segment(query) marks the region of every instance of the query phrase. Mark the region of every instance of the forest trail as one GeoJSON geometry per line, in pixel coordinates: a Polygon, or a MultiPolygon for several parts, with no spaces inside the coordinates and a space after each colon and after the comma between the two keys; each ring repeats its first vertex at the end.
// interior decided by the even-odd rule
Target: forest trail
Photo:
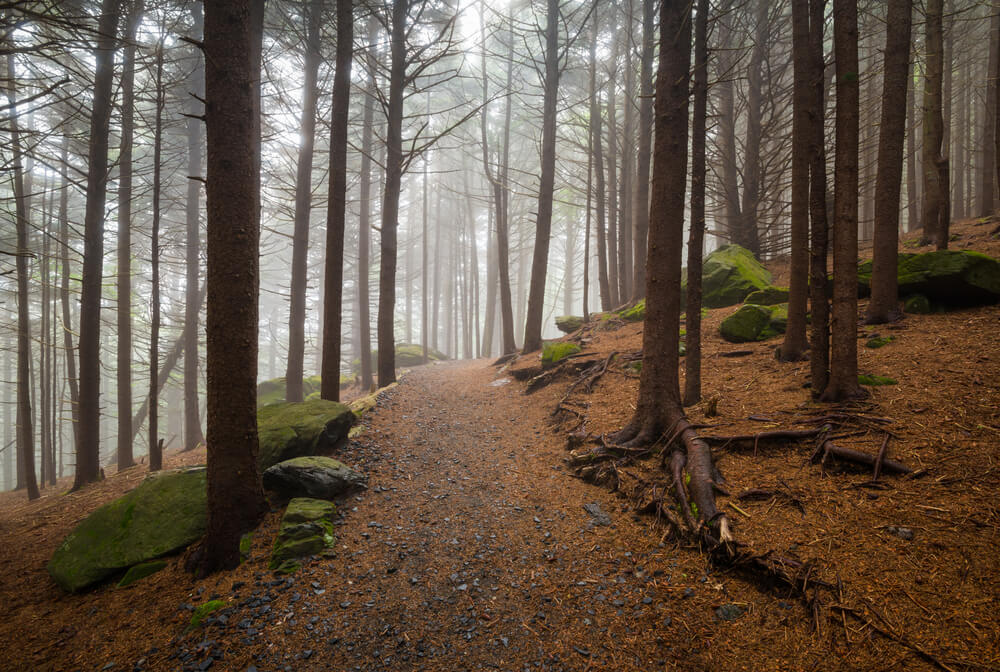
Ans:
{"type": "MultiPolygon", "coordinates": [[[[674,641],[669,629],[698,627],[679,607],[687,589],[668,574],[686,574],[691,593],[705,567],[695,555],[681,567],[675,552],[657,546],[658,537],[647,530],[651,521],[636,522],[612,494],[570,477],[561,467],[562,440],[547,428],[548,407],[536,397],[524,397],[517,383],[497,383],[494,369],[482,360],[422,367],[411,370],[372,416],[360,442],[373,469],[368,490],[353,501],[337,531],[336,560],[315,562],[299,573],[270,609],[282,614],[281,622],[261,628],[266,651],[258,669],[331,670],[472,669],[661,669],[679,653],[690,643],[674,641]]],[[[339,457],[351,461],[351,447],[339,457]]]]}

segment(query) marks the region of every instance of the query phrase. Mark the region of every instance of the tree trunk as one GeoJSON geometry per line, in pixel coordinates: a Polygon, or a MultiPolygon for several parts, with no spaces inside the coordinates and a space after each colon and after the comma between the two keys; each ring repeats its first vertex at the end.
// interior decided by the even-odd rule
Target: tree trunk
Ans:
{"type": "MultiPolygon", "coordinates": [[[[144,9],[144,0],[133,0],[127,20],[122,80],[120,171],[118,198],[117,297],[117,409],[118,434],[117,439],[117,461],[119,471],[134,465],[131,424],[132,414],[132,378],[131,363],[132,341],[131,302],[131,224],[133,156],[135,55],[136,51],[135,37],[144,9]]],[[[158,210],[154,205],[154,217],[158,216],[158,210]]],[[[160,169],[157,163],[153,170],[160,169]]]]}
{"type": "Polygon", "coordinates": [[[61,146],[61,170],[60,203],[59,209],[61,261],[60,296],[62,312],[62,325],[64,358],[66,369],[66,378],[70,394],[69,403],[74,445],[79,445],[78,430],[79,426],[78,417],[79,393],[73,342],[73,335],[69,283],[70,277],[68,196],[70,185],[67,173],[69,140],[66,135],[61,146]]]}
{"type": "Polygon", "coordinates": [[[116,38],[120,3],[116,0],[102,0],[95,57],[95,80],[89,144],[84,236],[84,252],[80,306],[80,335],[79,339],[80,367],[79,426],[74,490],[100,479],[99,451],[100,447],[100,389],[101,367],[100,362],[101,292],[103,276],[103,243],[106,195],[108,174],[108,144],[116,38]]]}
{"type": "Polygon", "coordinates": [[[621,213],[619,217],[619,246],[618,251],[620,288],[619,293],[622,302],[627,302],[633,294],[632,286],[633,274],[633,200],[635,157],[635,70],[633,62],[634,24],[633,0],[626,0],[626,46],[624,64],[625,72],[623,106],[623,140],[621,144],[621,157],[622,161],[619,200],[621,213]]]}
{"type": "Polygon", "coordinates": [[[260,117],[259,90],[263,10],[263,0],[248,3],[231,0],[217,0],[206,5],[204,50],[206,67],[207,193],[208,306],[206,324],[208,440],[208,523],[204,539],[188,560],[189,568],[199,576],[238,566],[240,536],[254,527],[266,509],[257,461],[258,449],[256,398],[258,323],[260,185],[259,180],[260,117]]]}
{"type": "MultiPolygon", "coordinates": [[[[288,346],[288,356],[285,379],[286,389],[285,399],[289,402],[299,402],[303,400],[303,391],[308,254],[312,185],[311,181],[314,149],[318,91],[317,87],[318,69],[322,58],[320,52],[320,32],[324,0],[309,0],[305,10],[306,35],[303,92],[300,122],[301,146],[298,157],[296,176],[293,244],[291,270],[288,346]]],[[[336,382],[339,390],[339,374],[336,382]]]]}
{"type": "Polygon", "coordinates": [[[523,352],[528,353],[540,350],[542,346],[541,335],[553,205],[556,150],[556,111],[560,74],[559,59],[558,27],[561,19],[559,0],[547,0],[547,21],[545,31],[545,70],[543,104],[543,120],[541,150],[541,170],[535,240],[532,263],[523,352]]]}
{"type": "Polygon", "coordinates": [[[683,400],[685,405],[693,405],[701,399],[701,332],[702,276],[705,222],[707,101],[708,93],[708,59],[707,32],[709,5],[708,0],[698,0],[695,18],[694,35],[694,73],[692,131],[691,224],[688,248],[686,315],[685,325],[686,329],[685,388],[683,400]]]}
{"type": "Polygon", "coordinates": [[[597,212],[597,231],[598,273],[601,310],[605,312],[612,310],[608,264],[605,221],[605,181],[603,155],[603,141],[601,131],[601,117],[599,101],[599,92],[596,81],[596,55],[599,27],[598,0],[595,0],[595,8],[592,18],[592,40],[590,52],[590,142],[592,150],[593,168],[596,184],[595,189],[597,212]]]}
{"type": "Polygon", "coordinates": [[[360,341],[361,383],[364,390],[370,389],[373,383],[371,340],[369,279],[370,266],[371,192],[372,155],[376,74],[377,44],[379,25],[376,16],[370,16],[368,23],[368,38],[366,56],[371,74],[365,99],[362,136],[361,161],[358,278],[358,319],[360,323],[360,341]]]}
{"type": "Polygon", "coordinates": [[[784,340],[779,353],[781,361],[798,361],[804,358],[808,345],[806,337],[806,323],[809,263],[809,140],[810,131],[808,114],[813,93],[809,82],[810,36],[808,0],[792,0],[793,115],[792,132],[791,187],[791,243],[788,318],[784,340]]]}
{"type": "Polygon", "coordinates": [[[888,8],[881,119],[875,197],[875,214],[872,279],[872,295],[867,309],[866,324],[879,324],[899,319],[897,281],[898,238],[906,113],[907,88],[909,84],[909,47],[911,36],[912,0],[890,0],[888,8]]]}
{"type": "Polygon", "coordinates": [[[810,183],[809,203],[810,217],[810,297],[811,319],[810,377],[813,396],[819,396],[826,387],[829,374],[830,341],[829,324],[830,310],[828,288],[828,220],[825,136],[825,105],[824,48],[825,0],[810,0],[810,51],[808,79],[812,93],[808,110],[810,183]]]}
{"type": "Polygon", "coordinates": [[[907,89],[907,120],[906,143],[907,202],[907,214],[905,231],[911,231],[916,228],[918,221],[917,209],[919,205],[916,162],[917,158],[916,138],[917,134],[917,113],[915,99],[915,87],[912,83],[916,67],[915,58],[911,49],[909,55],[911,60],[908,65],[908,76],[911,81],[907,89]]]}
{"type": "Polygon", "coordinates": [[[612,49],[608,70],[610,74],[607,84],[607,155],[606,153],[608,202],[607,209],[607,250],[610,296],[610,303],[613,308],[620,306],[623,298],[620,291],[619,241],[618,177],[617,170],[618,153],[617,148],[617,132],[616,75],[618,71],[618,43],[615,14],[611,13],[612,49]]]}
{"type": "Polygon", "coordinates": [[[948,242],[947,209],[945,203],[948,183],[942,180],[947,174],[947,157],[942,155],[943,130],[942,99],[943,60],[943,41],[942,26],[943,0],[927,0],[925,11],[926,41],[926,55],[925,87],[923,105],[923,169],[922,240],[924,244],[933,243],[937,249],[946,249],[948,242]]]}
{"type": "Polygon", "coordinates": [[[635,413],[627,426],[611,438],[617,443],[649,444],[660,440],[683,415],[678,377],[680,293],[688,145],[688,111],[691,47],[690,4],[680,0],[661,0],[661,35],[656,90],[656,118],[646,279],[647,310],[643,341],[643,361],[635,413]]]}
{"type": "Polygon", "coordinates": [[[857,378],[857,289],[859,101],[857,0],[834,0],[834,44],[836,71],[836,132],[835,177],[834,274],[830,379],[822,395],[822,400],[837,402],[862,395],[857,378]]]}
{"type": "Polygon", "coordinates": [[[981,114],[982,124],[981,140],[983,165],[980,174],[980,198],[979,217],[988,217],[994,214],[995,203],[994,198],[997,177],[994,164],[1000,156],[995,147],[998,136],[996,129],[996,112],[999,100],[997,74],[1000,70],[1000,10],[989,6],[991,21],[989,35],[989,60],[986,75],[986,104],[981,114]]]}
{"type": "Polygon", "coordinates": [[[383,387],[395,381],[395,359],[394,320],[396,285],[397,251],[397,232],[402,169],[402,132],[403,100],[406,71],[406,24],[408,13],[409,0],[394,0],[392,6],[390,53],[390,75],[386,141],[387,155],[385,166],[386,176],[382,215],[381,242],[380,287],[378,314],[378,384],[383,387]]]}
{"type": "Polygon", "coordinates": [[[731,26],[734,0],[725,0],[719,9],[720,17],[720,30],[717,80],[720,82],[717,86],[718,93],[720,159],[723,165],[722,190],[724,195],[726,231],[730,242],[741,242],[740,229],[742,217],[739,197],[736,140],[735,86],[733,81],[736,76],[733,46],[733,30],[731,26]]]}
{"type": "MultiPolygon", "coordinates": [[[[202,171],[202,121],[198,118],[205,112],[201,100],[205,95],[205,67],[202,52],[196,48],[194,56],[196,61],[190,80],[191,94],[188,103],[187,135],[188,145],[188,177],[186,211],[186,255],[184,375],[184,430],[183,445],[185,450],[194,449],[205,442],[200,417],[198,389],[200,304],[195,293],[199,287],[200,247],[200,180],[190,178],[200,176],[202,171]]],[[[203,31],[202,3],[192,2],[191,9],[193,24],[191,31],[193,39],[198,39],[203,31]]]]}
{"type": "Polygon", "coordinates": [[[633,206],[633,251],[634,261],[633,300],[639,300],[645,296],[645,267],[649,214],[649,179],[651,152],[653,113],[653,60],[655,21],[654,0],[641,0],[643,7],[643,40],[640,65],[639,137],[638,142],[635,199],[633,206]]]}
{"type": "Polygon", "coordinates": [[[344,240],[346,214],[347,156],[350,93],[350,76],[353,54],[353,6],[351,0],[337,0],[337,48],[331,119],[331,127],[328,212],[327,224],[323,353],[321,379],[321,395],[323,399],[339,402],[340,378],[344,240]]]}
{"type": "MultiPolygon", "coordinates": [[[[163,49],[161,43],[156,53],[156,105],[154,139],[153,207],[151,245],[152,283],[152,320],[150,338],[149,369],[150,373],[148,450],[150,471],[159,471],[163,465],[162,445],[159,441],[158,417],[159,385],[157,378],[159,357],[160,303],[159,243],[162,135],[162,116],[165,103],[165,95],[163,87],[163,49]]],[[[129,428],[131,440],[131,426],[129,428]]]]}
{"type": "Polygon", "coordinates": [[[748,92],[746,134],[744,153],[743,178],[744,176],[740,225],[737,242],[759,257],[761,251],[757,221],[758,207],[761,196],[761,161],[760,152],[762,136],[763,79],[762,68],[766,46],[768,1],[764,0],[757,0],[754,22],[755,34],[748,72],[748,92]]]}

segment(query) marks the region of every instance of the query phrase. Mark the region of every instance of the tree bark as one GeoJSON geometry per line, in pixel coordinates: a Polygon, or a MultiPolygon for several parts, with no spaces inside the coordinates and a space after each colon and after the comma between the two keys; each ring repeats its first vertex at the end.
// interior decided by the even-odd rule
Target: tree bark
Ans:
{"type": "MultiPolygon", "coordinates": [[[[135,41],[136,33],[144,11],[144,0],[133,0],[127,19],[122,79],[120,170],[118,197],[117,300],[117,460],[119,470],[134,465],[131,424],[132,414],[132,369],[131,365],[132,343],[131,298],[131,224],[134,120],[135,41]]],[[[158,216],[158,210],[154,205],[154,217],[158,216]]],[[[160,169],[157,162],[153,170],[160,169]]]]}
{"type": "Polygon", "coordinates": [[[806,337],[806,323],[809,263],[809,108],[813,94],[808,77],[809,73],[810,45],[809,0],[792,0],[793,106],[791,176],[791,243],[788,318],[784,340],[779,353],[781,361],[799,361],[805,357],[808,344],[806,337]]]}
{"type": "Polygon", "coordinates": [[[258,323],[260,185],[259,181],[260,95],[260,62],[264,0],[245,2],[219,0],[206,4],[204,49],[206,66],[207,192],[208,305],[206,325],[208,436],[208,521],[205,537],[187,562],[198,577],[239,565],[239,537],[254,527],[266,509],[257,461],[258,449],[256,398],[258,323]]]}
{"type": "Polygon", "coordinates": [[[79,426],[74,490],[100,479],[99,451],[100,447],[100,320],[104,246],[103,238],[108,171],[108,144],[117,29],[120,3],[116,0],[102,0],[95,54],[95,81],[89,142],[84,237],[84,253],[80,307],[80,335],[79,340],[80,370],[79,426]]]}
{"type": "Polygon", "coordinates": [[[825,0],[810,0],[810,51],[808,79],[812,93],[808,109],[810,190],[809,197],[810,231],[810,297],[811,319],[810,377],[813,396],[819,396],[826,387],[829,374],[830,341],[829,324],[830,311],[828,289],[828,226],[825,136],[825,105],[824,50],[825,0]]]}
{"type": "Polygon", "coordinates": [[[353,5],[351,0],[337,0],[337,52],[331,118],[330,167],[326,251],[325,295],[321,387],[322,399],[339,401],[340,377],[344,239],[346,217],[347,153],[350,94],[350,77],[353,54],[353,5]]]}
{"type": "Polygon", "coordinates": [[[899,318],[897,280],[898,237],[906,114],[907,89],[909,85],[909,47],[911,35],[912,0],[890,0],[887,13],[887,24],[881,119],[875,194],[875,214],[872,279],[872,295],[868,306],[866,320],[868,324],[885,323],[899,318]]]}
{"type": "Polygon", "coordinates": [[[74,351],[69,283],[70,277],[68,196],[70,185],[67,173],[69,141],[68,135],[64,138],[61,148],[61,177],[59,209],[61,260],[60,296],[62,312],[63,351],[66,370],[66,380],[68,384],[71,422],[74,445],[79,445],[78,431],[79,425],[79,392],[74,351]]]}
{"type": "MultiPolygon", "coordinates": [[[[188,145],[188,176],[186,210],[186,284],[184,329],[185,333],[183,379],[184,391],[184,430],[183,445],[185,450],[194,449],[205,442],[201,424],[199,405],[199,339],[200,303],[195,293],[199,285],[200,253],[200,181],[191,177],[199,177],[202,172],[202,122],[199,118],[204,112],[202,101],[205,96],[205,65],[201,50],[195,49],[194,54],[195,64],[191,74],[190,86],[192,90],[188,103],[187,135],[188,145]]],[[[194,39],[200,39],[204,23],[201,3],[196,1],[191,4],[193,24],[191,32],[194,39]]]]}
{"type": "MultiPolygon", "coordinates": [[[[151,242],[152,288],[152,320],[150,337],[149,368],[150,373],[148,450],[150,471],[159,471],[163,465],[162,445],[159,441],[158,417],[159,385],[157,378],[159,357],[160,305],[159,233],[160,225],[161,159],[162,147],[162,116],[165,103],[163,84],[163,48],[161,43],[156,53],[156,104],[154,138],[153,216],[151,242]]],[[[130,425],[130,444],[132,438],[130,425]]]]}
{"type": "Polygon", "coordinates": [[[996,142],[999,136],[996,131],[997,109],[999,103],[997,74],[1000,70],[1000,10],[988,5],[991,18],[989,36],[989,60],[986,73],[986,104],[981,115],[982,123],[981,140],[983,165],[980,174],[980,198],[979,217],[988,217],[994,214],[995,202],[994,195],[996,190],[997,178],[994,164],[1000,157],[1000,153],[996,149],[996,142]]]}
{"type": "Polygon", "coordinates": [[[610,296],[610,303],[613,308],[621,305],[623,298],[620,291],[618,179],[617,168],[618,161],[616,83],[618,68],[618,42],[615,14],[611,12],[612,50],[608,66],[609,76],[607,83],[607,152],[606,156],[608,201],[607,208],[607,250],[610,296]]]}
{"type": "Polygon", "coordinates": [[[836,136],[835,175],[834,274],[830,377],[821,399],[836,402],[863,395],[857,379],[857,282],[858,214],[859,90],[857,0],[834,0],[834,46],[836,70],[836,136]]]}
{"type": "Polygon", "coordinates": [[[395,381],[395,357],[394,320],[396,285],[398,216],[402,169],[402,132],[403,100],[406,71],[406,28],[409,0],[393,0],[390,47],[390,74],[386,141],[387,157],[385,166],[386,174],[382,214],[380,280],[380,289],[378,313],[378,384],[383,387],[395,381]]]}
{"type": "Polygon", "coordinates": [[[688,151],[688,108],[691,48],[690,4],[683,0],[660,0],[661,34],[656,90],[656,117],[652,193],[646,275],[646,320],[643,335],[643,361],[635,413],[627,426],[611,437],[616,443],[649,444],[661,439],[682,416],[678,369],[680,291],[686,178],[688,151]]]}
{"type": "Polygon", "coordinates": [[[360,342],[361,382],[363,390],[371,389],[374,380],[372,367],[369,282],[370,262],[371,197],[374,109],[376,82],[377,43],[379,28],[378,19],[371,15],[368,22],[368,39],[366,53],[370,72],[369,89],[366,94],[363,115],[360,188],[359,247],[358,270],[358,319],[360,323],[360,342]]]}
{"type": "Polygon", "coordinates": [[[643,7],[643,40],[640,64],[639,136],[638,143],[635,200],[633,207],[633,251],[634,261],[633,300],[639,300],[645,296],[645,268],[649,215],[649,187],[653,114],[653,53],[654,49],[655,13],[654,0],[641,0],[643,7]]]}
{"type": "Polygon", "coordinates": [[[592,152],[596,202],[596,236],[597,240],[599,297],[602,311],[606,312],[612,309],[608,264],[605,217],[606,198],[603,149],[603,140],[601,132],[601,116],[596,76],[596,55],[599,30],[599,13],[597,9],[599,0],[595,0],[594,10],[592,16],[592,40],[590,52],[590,118],[589,129],[592,152]]]}
{"type": "Polygon", "coordinates": [[[695,17],[694,36],[694,69],[692,131],[691,225],[688,246],[686,321],[685,390],[683,400],[685,405],[693,405],[701,399],[701,331],[702,275],[705,223],[707,100],[708,94],[708,59],[707,32],[709,5],[708,0],[698,0],[695,17]]]}
{"type": "Polygon", "coordinates": [[[541,170],[536,227],[523,349],[524,354],[542,349],[541,335],[553,205],[556,150],[556,109],[560,76],[558,30],[561,17],[558,0],[547,0],[547,21],[545,31],[545,71],[543,101],[543,120],[541,150],[541,170]]]}
{"type": "Polygon", "coordinates": [[[923,166],[922,243],[933,243],[937,249],[946,249],[948,242],[948,215],[945,203],[947,191],[947,157],[942,155],[943,129],[942,100],[943,60],[943,37],[942,28],[943,0],[927,0],[925,11],[925,26],[926,64],[923,106],[923,166]]]}
{"type": "MultiPolygon", "coordinates": [[[[322,59],[320,52],[320,33],[324,0],[309,0],[305,8],[306,37],[303,78],[303,92],[300,124],[302,143],[299,151],[296,175],[294,223],[290,291],[288,355],[285,378],[286,390],[285,399],[289,402],[299,402],[303,400],[303,391],[308,254],[312,185],[312,169],[315,139],[316,113],[318,95],[317,82],[319,65],[322,59]]],[[[336,383],[339,390],[339,374],[336,383]]]]}
{"type": "Polygon", "coordinates": [[[621,213],[619,217],[619,246],[618,251],[620,288],[619,293],[622,302],[628,302],[633,295],[632,282],[634,273],[632,256],[633,248],[633,202],[635,155],[635,68],[633,63],[634,23],[633,0],[626,0],[625,7],[626,30],[624,66],[625,70],[623,108],[623,122],[621,150],[622,163],[619,199],[621,213]]]}
{"type": "Polygon", "coordinates": [[[737,242],[759,258],[761,250],[757,223],[758,207],[761,196],[761,159],[760,154],[762,137],[763,79],[762,68],[766,46],[768,1],[764,0],[757,0],[754,21],[754,41],[748,71],[748,94],[746,132],[744,149],[743,184],[740,225],[737,242]]]}
{"type": "MultiPolygon", "coordinates": [[[[26,488],[29,500],[38,499],[40,495],[35,469],[35,452],[30,383],[31,351],[29,277],[29,259],[34,256],[29,247],[29,212],[24,181],[23,159],[18,118],[16,114],[12,114],[8,122],[13,156],[13,187],[15,202],[16,234],[17,247],[15,263],[17,279],[17,378],[16,382],[17,412],[16,440],[18,463],[18,480],[21,486],[26,488]]],[[[9,108],[16,111],[16,74],[13,54],[8,54],[6,60],[6,90],[9,108]]],[[[8,9],[6,18],[10,26],[13,22],[13,12],[8,9]]],[[[8,36],[3,42],[11,43],[8,36]]]]}

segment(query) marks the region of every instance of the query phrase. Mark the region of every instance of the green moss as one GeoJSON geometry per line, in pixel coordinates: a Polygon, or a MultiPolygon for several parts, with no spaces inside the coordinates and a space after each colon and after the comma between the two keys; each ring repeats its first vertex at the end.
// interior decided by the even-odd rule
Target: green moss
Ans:
{"type": "Polygon", "coordinates": [[[581,347],[575,343],[567,342],[551,342],[543,344],[542,361],[543,367],[549,367],[570,356],[581,352],[581,347]]]}
{"type": "Polygon", "coordinates": [[[331,502],[309,498],[297,498],[290,501],[282,520],[271,554],[270,569],[281,572],[295,571],[299,566],[295,559],[318,554],[331,547],[334,542],[332,518],[337,509],[331,502]],[[291,569],[293,563],[295,568],[291,569]]]}
{"type": "Polygon", "coordinates": [[[893,341],[895,337],[891,336],[885,337],[873,336],[866,341],[865,346],[870,349],[877,349],[882,347],[893,341]]]}
{"type": "Polygon", "coordinates": [[[249,532],[242,535],[240,540],[239,547],[241,562],[244,562],[249,559],[250,553],[252,546],[254,534],[253,532],[249,532]]]}
{"type": "Polygon", "coordinates": [[[75,592],[97,583],[127,568],[182,549],[203,536],[207,521],[207,504],[206,473],[203,467],[178,471],[165,471],[149,477],[136,488],[122,497],[97,509],[74,529],[56,550],[46,568],[57,584],[65,590],[75,592]]]}
{"type": "Polygon", "coordinates": [[[788,302],[789,291],[787,287],[768,286],[763,289],[752,292],[745,298],[745,303],[768,306],[784,303],[788,302]]]}
{"type": "Polygon", "coordinates": [[[328,454],[347,441],[347,433],[357,418],[346,405],[324,400],[311,400],[306,402],[274,404],[259,409],[257,414],[260,449],[259,462],[262,471],[276,463],[299,456],[328,454]]]}
{"type": "Polygon", "coordinates": [[[139,564],[134,566],[129,569],[117,585],[118,588],[122,588],[154,574],[164,569],[168,563],[163,560],[155,560],[153,561],[139,564]]]}
{"type": "Polygon", "coordinates": [[[725,340],[736,343],[753,342],[758,340],[771,321],[771,311],[768,307],[746,304],[724,320],[720,325],[720,333],[725,340]]]}
{"type": "Polygon", "coordinates": [[[193,630],[200,626],[205,619],[212,613],[226,607],[226,602],[222,600],[210,600],[194,609],[187,631],[193,630]]]}
{"type": "MultiPolygon", "coordinates": [[[[733,244],[720,247],[705,258],[702,277],[703,305],[708,308],[717,308],[735,305],[741,302],[752,292],[766,288],[771,284],[772,276],[749,251],[738,245],[733,244]]],[[[682,285],[682,291],[686,296],[686,280],[682,285]]]]}
{"type": "Polygon", "coordinates": [[[873,375],[861,374],[858,377],[859,384],[869,386],[877,386],[896,385],[897,381],[890,377],[873,375]]]}
{"type": "Polygon", "coordinates": [[[915,294],[905,298],[903,306],[904,313],[917,314],[930,314],[932,310],[931,304],[927,297],[921,294],[915,294]]]}
{"type": "Polygon", "coordinates": [[[583,318],[579,316],[567,315],[555,317],[555,323],[557,328],[564,333],[570,334],[578,330],[583,326],[584,322],[583,318]]]}
{"type": "MultiPolygon", "coordinates": [[[[899,253],[897,261],[897,276],[899,295],[923,294],[932,303],[945,307],[959,307],[990,304],[1000,300],[1000,260],[978,252],[967,250],[939,250],[919,254],[899,253]]],[[[865,261],[858,266],[859,296],[870,295],[872,261],[865,261]]]]}
{"type": "Polygon", "coordinates": [[[645,320],[646,314],[646,303],[645,299],[641,299],[632,306],[619,312],[618,315],[623,319],[627,321],[634,322],[645,320]]]}
{"type": "Polygon", "coordinates": [[[349,407],[355,415],[359,419],[369,412],[377,407],[378,399],[379,395],[395,387],[398,383],[391,383],[391,384],[377,390],[368,395],[354,400],[349,403],[349,407]]]}

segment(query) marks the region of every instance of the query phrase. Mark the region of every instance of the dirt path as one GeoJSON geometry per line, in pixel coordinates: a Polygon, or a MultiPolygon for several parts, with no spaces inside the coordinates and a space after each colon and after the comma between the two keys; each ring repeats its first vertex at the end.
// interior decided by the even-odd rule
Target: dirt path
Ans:
{"type": "Polygon", "coordinates": [[[623,511],[613,495],[569,477],[559,466],[562,455],[546,438],[541,398],[523,396],[515,385],[492,385],[495,370],[481,362],[426,367],[412,371],[373,416],[361,442],[377,461],[368,491],[354,501],[338,531],[337,560],[310,565],[268,610],[282,616],[261,628],[261,639],[268,644],[258,670],[290,665],[293,670],[504,669],[661,669],[676,655],[679,642],[662,639],[681,617],[684,588],[672,585],[670,574],[699,571],[668,560],[646,528],[623,511]],[[585,503],[591,506],[600,521],[582,508],[585,503]]]}

